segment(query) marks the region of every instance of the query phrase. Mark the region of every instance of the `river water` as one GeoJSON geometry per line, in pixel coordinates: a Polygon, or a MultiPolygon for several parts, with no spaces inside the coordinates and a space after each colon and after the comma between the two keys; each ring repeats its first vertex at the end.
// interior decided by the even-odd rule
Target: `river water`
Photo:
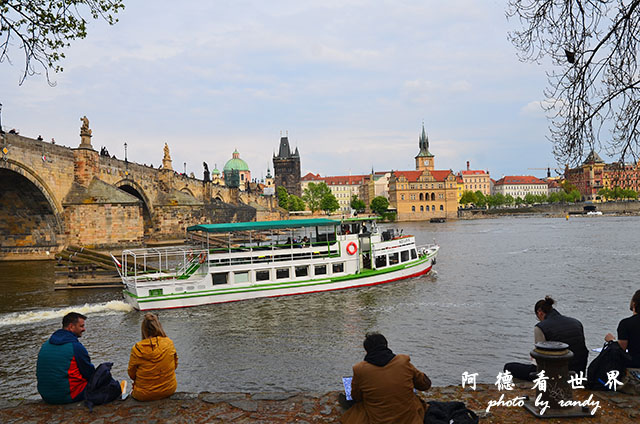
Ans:
{"type": "MultiPolygon", "coordinates": [[[[640,217],[597,217],[562,218],[505,218],[441,223],[399,223],[405,234],[415,234],[419,245],[437,240],[441,247],[434,274],[381,286],[317,294],[223,304],[158,312],[166,332],[174,341],[180,358],[177,373],[179,391],[325,391],[341,389],[341,376],[351,375],[351,365],[363,358],[362,339],[367,330],[385,333],[394,352],[411,354],[412,362],[431,377],[435,385],[459,384],[462,372],[479,373],[478,381],[493,384],[505,361],[527,361],[533,344],[534,302],[548,294],[556,299],[559,312],[582,320],[589,348],[601,347],[605,333],[615,332],[619,319],[630,315],[628,307],[632,293],[639,288],[640,252],[637,247],[640,217]]],[[[53,262],[14,262],[0,264],[0,379],[3,388],[1,398],[36,398],[35,361],[40,346],[60,324],[62,316],[72,309],[88,315],[86,333],[81,339],[95,363],[114,361],[113,375],[125,379],[130,347],[140,339],[141,314],[122,303],[119,290],[88,290],[53,291],[53,262]]]]}

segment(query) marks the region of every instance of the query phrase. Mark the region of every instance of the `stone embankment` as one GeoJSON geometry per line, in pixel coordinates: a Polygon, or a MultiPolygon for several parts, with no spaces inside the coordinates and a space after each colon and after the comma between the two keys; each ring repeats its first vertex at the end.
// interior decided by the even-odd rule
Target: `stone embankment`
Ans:
{"type": "MultiPolygon", "coordinates": [[[[574,204],[553,204],[526,206],[507,208],[481,209],[460,209],[458,212],[458,219],[468,219],[489,218],[503,216],[535,216],[564,217],[567,215],[580,215],[585,214],[584,208],[587,203],[578,203],[574,204]]],[[[640,201],[619,201],[617,202],[589,203],[588,206],[595,206],[596,210],[601,212],[605,215],[640,215],[640,201]]]]}
{"type": "MultiPolygon", "coordinates": [[[[0,401],[0,422],[5,424],[16,423],[81,423],[101,424],[114,423],[130,424],[147,423],[281,423],[339,423],[340,417],[344,411],[337,401],[338,392],[318,393],[203,393],[198,394],[186,393],[177,393],[170,398],[160,401],[141,403],[131,398],[95,407],[92,413],[83,404],[75,404],[59,406],[47,405],[40,401],[0,401]]],[[[507,424],[540,423],[540,419],[535,418],[522,407],[494,406],[487,412],[488,403],[499,400],[502,394],[505,400],[525,396],[536,397],[530,383],[517,384],[514,390],[500,392],[493,385],[478,385],[475,390],[458,386],[435,387],[421,395],[428,401],[462,401],[481,417],[481,423],[507,424]]],[[[545,419],[544,423],[632,424],[640,422],[640,397],[614,393],[593,392],[577,389],[574,394],[575,400],[587,400],[592,394],[591,409],[596,401],[599,406],[594,416],[586,418],[545,419]]]]}

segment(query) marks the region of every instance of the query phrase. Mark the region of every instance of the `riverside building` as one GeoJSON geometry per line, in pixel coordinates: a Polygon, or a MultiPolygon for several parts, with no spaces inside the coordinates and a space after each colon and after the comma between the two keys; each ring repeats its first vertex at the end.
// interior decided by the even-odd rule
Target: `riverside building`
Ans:
{"type": "Polygon", "coordinates": [[[511,195],[514,199],[519,197],[523,199],[527,194],[538,195],[548,195],[548,186],[547,182],[532,176],[505,176],[495,182],[494,189],[495,194],[499,193],[505,196],[511,195]]]}
{"type": "Polygon", "coordinates": [[[415,157],[416,171],[392,171],[389,181],[389,195],[390,207],[397,209],[397,219],[402,221],[423,220],[434,218],[456,218],[458,205],[456,175],[450,170],[435,170],[434,161],[435,157],[429,150],[429,142],[423,125],[421,134],[419,138],[419,154],[415,157]]]}
{"type": "Polygon", "coordinates": [[[491,194],[490,176],[489,171],[479,170],[470,170],[470,161],[467,161],[466,170],[461,171],[459,174],[462,180],[463,191],[470,191],[474,192],[481,191],[483,195],[487,196],[491,194]]]}
{"type": "Polygon", "coordinates": [[[631,189],[638,192],[640,188],[640,169],[637,162],[632,164],[616,162],[617,163],[606,164],[597,153],[591,151],[584,162],[579,166],[575,168],[565,168],[565,179],[580,191],[583,200],[596,200],[598,197],[598,191],[603,188],[612,189],[618,187],[622,189],[631,189]]]}

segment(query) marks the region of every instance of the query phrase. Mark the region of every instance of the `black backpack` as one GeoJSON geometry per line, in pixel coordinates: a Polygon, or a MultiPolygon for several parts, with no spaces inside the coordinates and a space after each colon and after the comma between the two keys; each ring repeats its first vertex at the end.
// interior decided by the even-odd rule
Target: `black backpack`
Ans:
{"type": "Polygon", "coordinates": [[[99,365],[96,369],[92,377],[89,381],[85,389],[85,403],[91,412],[94,405],[99,405],[111,402],[122,395],[122,391],[119,383],[113,379],[110,371],[113,365],[111,362],[106,362],[99,365]]]}
{"type": "Polygon", "coordinates": [[[616,341],[607,341],[604,345],[601,351],[598,355],[589,365],[587,369],[587,379],[586,388],[593,390],[611,390],[606,385],[608,380],[607,373],[616,369],[619,373],[617,380],[622,381],[625,376],[627,365],[630,360],[630,356],[624,351],[616,341]]]}
{"type": "Polygon", "coordinates": [[[424,424],[475,424],[479,423],[479,419],[475,412],[467,408],[463,402],[456,401],[452,402],[440,402],[432,401],[428,403],[429,407],[424,418],[424,424]]]}

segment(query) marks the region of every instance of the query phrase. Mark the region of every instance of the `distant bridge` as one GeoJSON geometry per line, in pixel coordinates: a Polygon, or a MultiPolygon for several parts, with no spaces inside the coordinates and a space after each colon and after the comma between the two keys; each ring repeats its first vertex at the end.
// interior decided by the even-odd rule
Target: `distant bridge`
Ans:
{"type": "Polygon", "coordinates": [[[81,128],[81,142],[79,148],[70,148],[13,134],[0,134],[0,259],[12,259],[43,256],[57,251],[67,245],[102,247],[118,247],[142,244],[148,240],[183,239],[186,227],[198,223],[274,219],[281,217],[273,196],[264,196],[256,191],[241,191],[179,174],[172,170],[168,147],[160,169],[103,156],[93,149],[87,120],[81,128]]]}

